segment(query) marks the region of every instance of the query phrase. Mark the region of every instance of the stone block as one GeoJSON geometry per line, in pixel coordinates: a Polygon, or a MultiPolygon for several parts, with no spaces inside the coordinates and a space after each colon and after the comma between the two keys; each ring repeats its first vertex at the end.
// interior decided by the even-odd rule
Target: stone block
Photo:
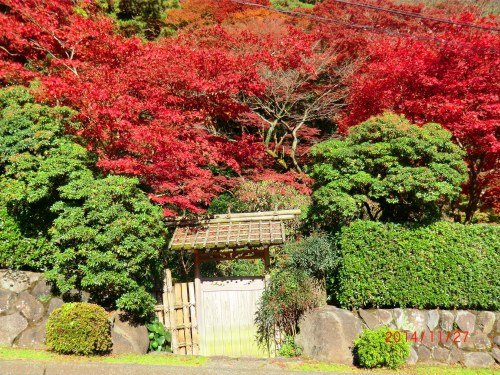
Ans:
{"type": "Polygon", "coordinates": [[[458,327],[461,331],[468,331],[470,335],[472,333],[473,333],[475,329],[476,317],[473,313],[463,310],[459,310],[461,311],[458,311],[456,316],[455,321],[458,327]]]}
{"type": "Polygon", "coordinates": [[[361,318],[369,329],[373,329],[382,326],[387,326],[391,323],[392,319],[392,315],[390,311],[381,309],[369,310],[359,309],[358,312],[361,318]]]}
{"type": "Polygon", "coordinates": [[[455,318],[455,317],[452,312],[448,311],[441,311],[440,316],[440,326],[443,332],[444,331],[449,332],[453,331],[453,325],[455,318]]]}
{"type": "Polygon", "coordinates": [[[16,312],[16,313],[9,315],[0,317],[0,345],[11,346],[14,340],[21,332],[25,330],[28,325],[27,321],[20,313],[16,312]]]}
{"type": "Polygon", "coordinates": [[[477,318],[477,329],[486,334],[488,334],[493,331],[495,320],[495,315],[493,312],[487,311],[483,311],[481,312],[480,312],[477,318]]]}
{"type": "Polygon", "coordinates": [[[46,327],[47,319],[44,319],[37,324],[33,327],[26,329],[20,336],[16,346],[21,347],[36,349],[46,349],[45,341],[46,335],[46,327]]]}
{"type": "Polygon", "coordinates": [[[480,350],[490,349],[491,347],[491,342],[487,335],[484,333],[478,331],[472,335],[472,340],[474,344],[475,349],[480,350]]]}
{"type": "Polygon", "coordinates": [[[147,328],[143,325],[137,324],[127,320],[123,312],[117,311],[110,316],[112,324],[111,331],[111,335],[113,343],[112,353],[115,355],[120,354],[146,354],[149,346],[149,340],[147,328]]]}
{"type": "Polygon", "coordinates": [[[419,362],[427,362],[431,361],[432,357],[432,354],[430,350],[426,347],[422,345],[417,350],[418,358],[419,362]]]}
{"type": "Polygon", "coordinates": [[[438,310],[430,310],[429,312],[428,310],[428,315],[427,326],[430,331],[433,331],[437,327],[439,323],[440,315],[438,310]]]}
{"type": "Polygon", "coordinates": [[[500,347],[500,336],[495,336],[493,339],[493,343],[498,346],[500,347]]]}
{"type": "MultiPolygon", "coordinates": [[[[460,335],[456,343],[457,347],[464,350],[468,350],[470,351],[474,350],[475,346],[474,342],[473,335],[464,333],[465,332],[460,332],[460,335]]],[[[453,331],[452,335],[455,340],[456,336],[457,335],[453,331]]]]}
{"type": "Polygon", "coordinates": [[[450,354],[450,350],[441,347],[437,347],[432,353],[433,359],[438,362],[443,363],[448,363],[449,358],[450,354]]]}
{"type": "Polygon", "coordinates": [[[464,359],[464,353],[459,348],[455,347],[453,347],[450,351],[448,362],[450,364],[452,364],[463,363],[464,359]]]}
{"type": "Polygon", "coordinates": [[[56,308],[60,308],[64,303],[62,299],[55,297],[57,298],[52,298],[49,303],[47,310],[47,314],[50,315],[54,309],[55,310],[56,308]]]}
{"type": "Polygon", "coordinates": [[[402,329],[403,324],[405,323],[405,319],[404,310],[400,308],[396,308],[394,309],[393,310],[394,322],[397,328],[398,329],[402,329]]]}
{"type": "Polygon", "coordinates": [[[30,321],[36,321],[40,319],[44,313],[44,308],[43,304],[30,294],[26,291],[22,291],[18,296],[15,307],[24,317],[30,321]]]}
{"type": "Polygon", "coordinates": [[[393,319],[392,314],[390,310],[382,309],[378,309],[378,317],[382,325],[389,325],[392,321],[393,319]]]}
{"type": "Polygon", "coordinates": [[[348,311],[331,306],[326,306],[312,310],[304,315],[299,323],[300,333],[297,338],[297,342],[303,349],[303,355],[317,359],[352,365],[353,361],[352,349],[354,345],[353,340],[359,337],[362,331],[362,325],[361,320],[348,311]]]}
{"type": "Polygon", "coordinates": [[[419,340],[422,339],[422,344],[429,348],[430,349],[436,348],[439,344],[439,339],[440,341],[439,335],[436,336],[436,332],[434,331],[430,331],[430,330],[426,328],[423,332],[419,338],[419,340]]]}
{"type": "Polygon", "coordinates": [[[472,368],[487,368],[493,365],[495,361],[492,356],[488,353],[484,352],[473,352],[471,353],[466,353],[464,357],[464,366],[472,368]]]}
{"type": "Polygon", "coordinates": [[[416,351],[413,346],[410,349],[410,353],[406,361],[407,364],[409,365],[413,365],[417,363],[418,359],[418,355],[416,351]]]}
{"type": "Polygon", "coordinates": [[[369,329],[373,329],[381,325],[377,315],[376,310],[369,310],[359,309],[358,313],[363,321],[369,329]]]}
{"type": "Polygon", "coordinates": [[[16,293],[12,292],[12,291],[0,289],[0,314],[5,313],[12,313],[13,307],[14,309],[15,302],[17,298],[16,293]]]}
{"type": "Polygon", "coordinates": [[[30,272],[19,271],[11,270],[0,270],[0,289],[8,290],[17,293],[19,293],[26,290],[41,277],[41,274],[30,272]]]}
{"type": "Polygon", "coordinates": [[[422,310],[410,309],[405,309],[403,313],[403,317],[399,318],[400,322],[398,328],[405,330],[405,331],[416,332],[419,334],[425,330],[426,326],[427,316],[427,312],[422,310]]]}
{"type": "Polygon", "coordinates": [[[45,279],[42,277],[35,285],[35,287],[31,290],[31,294],[35,297],[39,299],[43,299],[46,298],[51,295],[51,285],[47,283],[45,279]]]}
{"type": "Polygon", "coordinates": [[[500,364],[500,348],[496,348],[496,347],[492,349],[491,354],[493,358],[494,358],[496,362],[500,364]]]}

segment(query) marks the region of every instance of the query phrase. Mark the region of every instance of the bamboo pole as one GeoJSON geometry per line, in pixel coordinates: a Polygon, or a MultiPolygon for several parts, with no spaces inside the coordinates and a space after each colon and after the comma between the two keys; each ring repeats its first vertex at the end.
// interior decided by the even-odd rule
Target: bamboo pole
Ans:
{"type": "Polygon", "coordinates": [[[192,349],[193,343],[192,345],[191,327],[189,315],[189,306],[188,291],[188,287],[187,283],[181,283],[182,287],[181,291],[182,295],[182,308],[184,327],[185,346],[186,350],[186,354],[192,355],[192,349]]]}
{"type": "Polygon", "coordinates": [[[199,355],[199,343],[198,326],[196,314],[196,307],[195,290],[193,282],[189,282],[188,287],[190,307],[191,324],[192,338],[192,347],[193,355],[199,355]]]}
{"type": "Polygon", "coordinates": [[[180,328],[180,326],[184,326],[184,318],[182,306],[182,286],[180,283],[176,283],[174,287],[175,295],[175,302],[176,310],[175,314],[177,326],[176,325],[176,330],[178,337],[178,354],[186,355],[186,343],[185,332],[183,328],[180,328]],[[179,305],[182,308],[178,308],[179,305]]]}

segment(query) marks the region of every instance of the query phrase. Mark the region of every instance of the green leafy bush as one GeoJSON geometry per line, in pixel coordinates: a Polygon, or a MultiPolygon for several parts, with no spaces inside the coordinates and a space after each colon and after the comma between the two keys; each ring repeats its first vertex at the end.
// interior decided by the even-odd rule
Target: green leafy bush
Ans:
{"type": "Polygon", "coordinates": [[[63,200],[53,205],[52,210],[58,214],[50,231],[52,242],[58,248],[58,252],[53,256],[53,268],[45,273],[49,281],[53,281],[63,293],[76,289],[89,292],[93,301],[113,309],[120,308],[143,318],[153,313],[155,300],[150,293],[162,266],[160,254],[165,244],[166,229],[163,222],[163,216],[161,208],[152,204],[144,193],[140,190],[136,179],[122,176],[109,176],[103,179],[95,179],[89,174],[71,182],[59,189],[63,200]]]}
{"type": "Polygon", "coordinates": [[[112,343],[110,331],[110,323],[108,319],[108,315],[104,309],[97,305],[86,303],[66,303],[60,308],[54,310],[49,317],[46,328],[46,344],[48,349],[63,354],[75,354],[79,355],[102,354],[109,352],[112,347],[112,343]]]}
{"type": "Polygon", "coordinates": [[[405,363],[410,351],[410,342],[407,342],[403,335],[400,340],[390,340],[386,341],[387,332],[391,332],[391,337],[394,337],[394,333],[399,331],[390,330],[388,327],[381,327],[374,330],[364,330],[360,337],[354,341],[355,345],[355,352],[359,361],[360,366],[366,368],[387,367],[395,370],[405,363]]]}
{"type": "Polygon", "coordinates": [[[329,236],[316,234],[312,234],[311,236],[304,238],[299,241],[288,242],[285,246],[285,253],[288,257],[288,266],[294,268],[305,270],[311,276],[321,281],[327,274],[331,274],[337,267],[339,261],[338,250],[334,243],[334,239],[329,236]]]}
{"type": "Polygon", "coordinates": [[[54,250],[50,243],[47,232],[55,216],[50,207],[59,199],[58,188],[69,181],[71,175],[73,179],[81,171],[86,169],[89,159],[85,148],[75,143],[73,137],[64,134],[64,129],[77,126],[70,118],[75,113],[66,107],[52,107],[40,103],[36,103],[28,88],[13,86],[0,90],[0,267],[6,267],[38,271],[46,269],[50,262],[50,256],[54,250]]]}
{"type": "Polygon", "coordinates": [[[160,323],[156,317],[153,322],[147,325],[149,336],[150,343],[149,347],[149,351],[164,351],[171,352],[170,343],[171,345],[171,336],[170,332],[167,332],[165,328],[161,322],[160,323]]]}
{"type": "Polygon", "coordinates": [[[16,218],[9,214],[7,208],[0,205],[0,268],[5,268],[31,270],[37,271],[45,269],[50,263],[50,257],[54,249],[45,235],[41,232],[36,235],[28,236],[23,229],[22,224],[17,221],[16,218]]]}
{"type": "Polygon", "coordinates": [[[373,117],[351,129],[345,140],[333,139],[312,146],[310,154],[313,160],[310,173],[315,180],[311,213],[311,220],[321,226],[328,228],[336,228],[339,224],[348,223],[360,218],[398,222],[428,222],[439,219],[443,206],[457,197],[461,191],[461,184],[467,180],[467,167],[463,160],[464,152],[452,142],[450,133],[438,124],[427,123],[421,127],[412,124],[402,116],[386,112],[383,116],[373,117]]]}
{"type": "Polygon", "coordinates": [[[302,352],[302,349],[298,346],[296,345],[295,340],[293,336],[286,336],[284,341],[281,344],[278,354],[283,357],[288,357],[288,358],[300,356],[302,352]]]}
{"type": "Polygon", "coordinates": [[[428,226],[405,226],[397,224],[385,224],[368,221],[357,221],[341,231],[338,242],[340,249],[340,266],[334,278],[336,286],[334,297],[343,308],[388,307],[403,307],[426,308],[496,310],[500,309],[500,280],[498,276],[500,272],[500,226],[492,225],[468,225],[446,222],[438,222],[428,226]]]}

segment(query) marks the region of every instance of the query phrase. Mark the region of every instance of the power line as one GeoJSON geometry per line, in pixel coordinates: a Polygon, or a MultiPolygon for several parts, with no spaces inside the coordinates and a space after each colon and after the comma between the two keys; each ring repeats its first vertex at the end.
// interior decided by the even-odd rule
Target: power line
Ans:
{"type": "Polygon", "coordinates": [[[350,23],[326,17],[295,11],[280,9],[256,3],[253,3],[241,0],[229,0],[231,2],[249,6],[257,7],[289,15],[313,19],[319,21],[329,23],[334,23],[360,30],[387,34],[392,36],[407,37],[418,40],[427,41],[431,41],[461,47],[465,47],[473,50],[490,52],[493,53],[500,53],[500,50],[493,48],[485,48],[436,38],[420,36],[401,32],[384,29],[382,29],[368,25],[350,23]]]}
{"type": "Polygon", "coordinates": [[[466,23],[451,21],[443,19],[426,16],[415,13],[398,10],[384,8],[362,3],[358,3],[345,0],[330,0],[339,3],[371,9],[400,15],[422,19],[459,26],[463,27],[467,27],[479,29],[487,31],[491,31],[500,32],[500,28],[487,27],[470,23],[466,23]]]}

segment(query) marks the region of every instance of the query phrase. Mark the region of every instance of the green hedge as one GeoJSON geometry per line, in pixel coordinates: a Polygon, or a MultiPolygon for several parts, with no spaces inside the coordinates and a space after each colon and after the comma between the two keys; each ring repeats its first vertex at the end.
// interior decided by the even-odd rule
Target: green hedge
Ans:
{"type": "Polygon", "coordinates": [[[500,308],[500,226],[492,225],[467,225],[445,222],[438,222],[429,226],[420,226],[406,227],[402,225],[365,221],[358,221],[341,230],[339,241],[341,259],[338,271],[334,277],[335,289],[333,299],[344,308],[377,307],[452,308],[496,310],[500,308]]]}

